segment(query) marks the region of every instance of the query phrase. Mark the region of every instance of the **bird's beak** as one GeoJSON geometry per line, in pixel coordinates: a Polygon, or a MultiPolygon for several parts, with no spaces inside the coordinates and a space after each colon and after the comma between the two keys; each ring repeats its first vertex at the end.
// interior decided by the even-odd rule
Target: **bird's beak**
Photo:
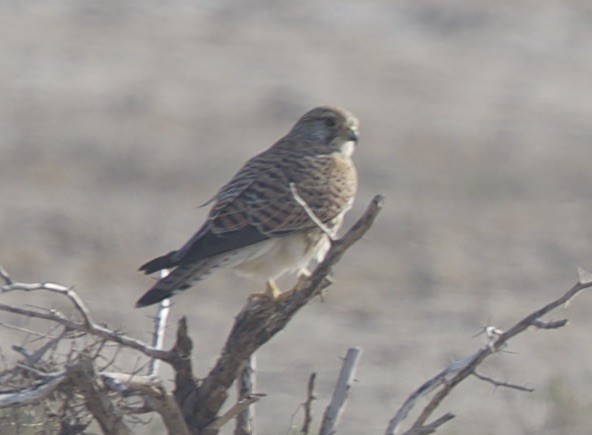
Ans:
{"type": "Polygon", "coordinates": [[[347,133],[347,137],[349,140],[357,143],[359,139],[359,132],[356,130],[352,129],[348,129],[347,133]]]}

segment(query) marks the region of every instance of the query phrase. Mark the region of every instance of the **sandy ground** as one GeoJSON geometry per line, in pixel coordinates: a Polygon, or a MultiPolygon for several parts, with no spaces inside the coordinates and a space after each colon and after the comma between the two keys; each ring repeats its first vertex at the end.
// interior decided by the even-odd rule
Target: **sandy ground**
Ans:
{"type": "MultiPolygon", "coordinates": [[[[195,207],[209,198],[245,160],[282,136],[302,112],[319,104],[342,105],[361,119],[362,137],[356,154],[361,186],[349,223],[361,213],[375,192],[386,195],[385,207],[372,231],[336,267],[336,281],[323,303],[314,301],[258,354],[258,390],[269,394],[257,407],[259,434],[287,434],[291,417],[303,399],[308,373],[317,371],[319,396],[314,409],[317,424],[329,399],[342,356],[350,345],[365,350],[339,434],[382,434],[393,413],[411,391],[451,361],[475,351],[484,340],[473,337],[485,323],[504,328],[567,290],[575,282],[577,265],[592,269],[591,188],[592,5],[583,1],[457,1],[267,2],[249,6],[237,1],[129,1],[125,2],[63,1],[48,2],[0,2],[0,260],[18,281],[49,280],[75,286],[100,320],[142,338],[149,338],[151,309],[135,310],[132,304],[153,282],[135,270],[146,260],[180,246],[198,227],[207,211],[195,207]]],[[[469,379],[440,408],[458,415],[441,434],[586,434],[592,422],[591,297],[586,293],[552,319],[569,317],[571,326],[557,331],[530,331],[513,341],[508,351],[487,361],[483,374],[536,388],[532,394],[500,389],[469,379]]],[[[206,375],[247,295],[262,286],[221,273],[176,299],[172,320],[187,314],[195,344],[195,370],[206,375]]],[[[64,308],[60,299],[41,300],[39,295],[8,295],[1,300],[64,308]]],[[[1,350],[10,358],[14,332],[0,328],[1,350]]],[[[144,432],[159,433],[156,422],[144,432]]]]}

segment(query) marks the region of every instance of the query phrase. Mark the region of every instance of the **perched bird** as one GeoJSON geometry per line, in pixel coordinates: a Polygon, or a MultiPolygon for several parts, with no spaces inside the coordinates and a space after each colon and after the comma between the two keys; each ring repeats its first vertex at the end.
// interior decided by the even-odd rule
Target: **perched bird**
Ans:
{"type": "Polygon", "coordinates": [[[351,157],[358,139],[359,125],[357,118],[346,110],[334,107],[322,106],[313,109],[303,115],[286,135],[268,149],[249,160],[235,175],[207,204],[213,203],[206,222],[188,242],[179,249],[152,260],[141,266],[140,270],[148,274],[164,269],[172,269],[169,275],[161,279],[137,301],[136,307],[144,307],[161,301],[205,278],[215,270],[224,267],[267,280],[266,295],[275,299],[280,293],[274,280],[287,272],[296,272],[303,276],[308,274],[306,267],[311,260],[322,261],[330,246],[330,240],[341,226],[345,213],[351,208],[357,188],[357,175],[351,157]]]}

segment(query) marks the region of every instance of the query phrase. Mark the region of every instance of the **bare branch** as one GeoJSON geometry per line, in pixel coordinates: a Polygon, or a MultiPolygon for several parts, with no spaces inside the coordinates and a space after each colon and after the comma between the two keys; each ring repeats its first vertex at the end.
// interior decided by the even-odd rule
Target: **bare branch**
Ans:
{"type": "Polygon", "coordinates": [[[161,389],[161,397],[148,396],[147,401],[148,405],[153,409],[160,414],[170,435],[190,435],[190,432],[184,419],[183,414],[176,401],[173,393],[161,389]]]}
{"type": "Polygon", "coordinates": [[[189,435],[190,432],[186,424],[181,411],[172,393],[166,391],[162,385],[161,381],[149,376],[137,376],[121,373],[106,372],[100,374],[102,379],[109,388],[123,395],[129,395],[135,392],[141,393],[146,401],[148,408],[144,407],[135,409],[133,413],[144,413],[150,410],[158,412],[161,416],[169,434],[182,435],[189,435]]]}
{"type": "Polygon", "coordinates": [[[34,374],[38,377],[45,380],[49,378],[54,378],[52,377],[58,376],[63,373],[63,371],[52,373],[48,373],[42,370],[37,369],[33,367],[26,365],[17,362],[15,366],[27,372],[34,374]]]}
{"type": "MultiPolygon", "coordinates": [[[[107,433],[130,433],[122,418],[121,411],[127,404],[115,405],[106,393],[108,387],[125,397],[140,393],[150,407],[161,414],[170,433],[187,433],[187,427],[191,427],[193,432],[202,432],[207,428],[212,434],[226,422],[243,412],[263,395],[244,392],[244,397],[219,418],[218,413],[227,396],[229,388],[236,378],[242,366],[256,350],[284,327],[298,310],[330,284],[326,278],[345,252],[370,228],[381,208],[382,197],[376,196],[359,221],[341,239],[334,241],[324,261],[319,264],[312,275],[302,279],[280,299],[248,303],[238,316],[217,363],[206,378],[199,382],[193,377],[191,359],[192,343],[187,332],[187,322],[184,317],[179,320],[175,345],[169,351],[161,350],[166,312],[157,316],[153,346],[96,323],[86,306],[73,289],[52,283],[16,283],[2,271],[0,276],[6,284],[0,287],[0,293],[15,291],[49,291],[66,297],[74,306],[77,316],[70,318],[55,310],[47,310],[42,307],[21,307],[0,303],[0,310],[32,318],[47,320],[64,327],[64,334],[88,334],[104,341],[85,346],[85,351],[80,350],[78,342],[72,342],[70,352],[65,355],[69,365],[63,377],[54,379],[27,362],[22,369],[44,378],[38,385],[2,397],[7,400],[16,400],[20,404],[25,400],[41,400],[67,378],[82,391],[89,410],[107,433]],[[107,341],[117,343],[123,347],[136,350],[151,358],[164,361],[172,365],[175,371],[175,395],[166,392],[154,378],[125,375],[118,376],[103,373],[98,378],[91,360],[107,341]]],[[[54,343],[42,347],[37,353],[23,352],[27,359],[40,359],[54,343]]],[[[83,405],[68,392],[66,402],[71,401],[70,407],[83,405]]],[[[155,374],[157,369],[152,366],[150,373],[155,374]]],[[[144,412],[138,406],[135,411],[144,412]]]]}
{"type": "Polygon", "coordinates": [[[117,372],[100,372],[99,374],[106,387],[124,396],[129,396],[137,392],[141,392],[143,394],[153,395],[158,394],[159,381],[151,377],[117,372]]]}
{"type": "Polygon", "coordinates": [[[307,398],[303,404],[304,412],[304,418],[302,427],[300,433],[302,435],[307,435],[310,429],[310,425],[312,421],[312,413],[311,409],[313,400],[316,400],[315,383],[316,377],[316,373],[312,372],[310,376],[308,381],[307,388],[307,398]]]}
{"type": "Polygon", "coordinates": [[[2,278],[6,285],[11,285],[13,281],[12,280],[6,269],[0,264],[0,278],[2,278]]]}
{"type": "Polygon", "coordinates": [[[66,371],[70,380],[78,387],[85,399],[86,406],[101,427],[104,433],[119,435],[127,435],[133,432],[125,425],[121,413],[110,400],[105,392],[105,388],[102,382],[97,377],[89,356],[82,354],[77,363],[68,367],[66,371]]]}
{"type": "Polygon", "coordinates": [[[35,336],[39,338],[49,338],[51,339],[55,337],[49,333],[42,333],[34,330],[19,326],[16,326],[8,323],[0,322],[1,327],[24,333],[31,336],[35,336]]]}
{"type": "Polygon", "coordinates": [[[561,319],[563,320],[544,322],[537,320],[533,320],[531,324],[535,327],[539,329],[557,329],[565,326],[569,323],[567,319],[561,319]]]}
{"type": "Polygon", "coordinates": [[[266,394],[254,394],[251,396],[241,400],[236,403],[226,412],[222,416],[218,418],[211,424],[206,428],[206,433],[215,433],[221,428],[229,421],[241,413],[250,406],[262,398],[266,396],[266,394]]]}
{"type": "MultiPolygon", "coordinates": [[[[152,342],[152,348],[159,350],[162,350],[164,343],[164,338],[167,321],[170,310],[170,299],[163,299],[158,306],[157,313],[154,319],[154,326],[152,342]]],[[[153,376],[157,374],[159,366],[159,359],[152,357],[148,367],[148,375],[153,376]]],[[[169,269],[164,269],[160,271],[160,279],[165,278],[169,273],[169,269]]]]}
{"type": "MultiPolygon", "coordinates": [[[[237,392],[238,400],[241,401],[253,396],[256,389],[256,355],[252,354],[246,362],[240,372],[237,382],[237,392]]],[[[242,411],[236,418],[235,435],[252,435],[255,431],[255,406],[249,406],[242,411]]]]}
{"type": "Polygon", "coordinates": [[[452,362],[450,365],[423,384],[410,395],[404,403],[398,410],[394,417],[390,420],[385,433],[387,435],[392,435],[398,432],[403,421],[404,420],[420,398],[424,397],[436,388],[445,383],[457,373],[471,364],[476,357],[476,353],[461,360],[452,362]]]}
{"type": "Polygon", "coordinates": [[[578,283],[582,285],[592,284],[592,274],[584,269],[580,267],[577,268],[578,278],[578,283]]]}
{"type": "Polygon", "coordinates": [[[430,434],[435,432],[437,428],[455,417],[452,413],[447,413],[433,422],[427,425],[413,428],[403,434],[404,435],[425,435],[430,434]]]}
{"type": "MultiPolygon", "coordinates": [[[[65,328],[58,336],[52,338],[46,342],[38,349],[31,354],[26,356],[26,361],[27,365],[31,365],[39,361],[43,356],[47,352],[53,347],[60,341],[69,334],[69,329],[65,328]]],[[[12,347],[15,348],[15,346],[12,347]]]]}
{"type": "Polygon", "coordinates": [[[349,391],[354,380],[357,367],[361,355],[362,349],[358,348],[349,348],[344,359],[331,402],[325,411],[319,435],[330,435],[334,433],[345,407],[345,403],[347,399],[349,391]]]}
{"type": "Polygon", "coordinates": [[[193,427],[192,415],[187,404],[195,400],[196,388],[196,381],[193,376],[191,354],[193,345],[191,340],[188,335],[187,319],[184,317],[178,320],[176,341],[172,351],[177,357],[173,362],[173,366],[175,370],[175,398],[181,407],[185,420],[190,427],[193,427]]]}
{"type": "Polygon", "coordinates": [[[66,381],[68,377],[65,371],[47,377],[43,382],[28,388],[12,392],[0,392],[0,408],[25,405],[39,401],[46,398],[50,394],[61,384],[66,381]]]}
{"type": "MultiPolygon", "coordinates": [[[[55,322],[64,325],[69,329],[83,332],[103,338],[137,350],[154,359],[162,360],[172,364],[177,357],[175,353],[171,351],[165,351],[158,348],[149,346],[141,341],[104,327],[96,323],[92,318],[88,309],[82,300],[73,289],[60,285],[52,283],[22,283],[11,281],[7,274],[3,279],[9,283],[0,287],[0,294],[13,291],[37,291],[42,290],[60,294],[66,297],[71,301],[82,318],[82,323],[67,319],[64,315],[56,311],[39,311],[22,308],[6,304],[0,304],[0,310],[10,312],[24,316],[38,318],[55,322]]],[[[163,331],[158,333],[162,335],[163,331]]]]}
{"type": "Polygon", "coordinates": [[[403,420],[415,404],[418,398],[424,396],[429,392],[440,386],[442,387],[431,399],[413,424],[411,429],[422,428],[429,417],[447,395],[461,382],[470,375],[474,375],[476,368],[488,357],[504,348],[510,339],[533,326],[543,329],[554,329],[566,325],[567,321],[563,320],[554,322],[544,322],[539,319],[556,308],[565,304],[581,291],[592,286],[592,275],[580,268],[578,272],[579,281],[562,296],[522,319],[508,330],[504,332],[497,328],[493,327],[486,328],[489,342],[475,353],[459,361],[453,363],[446,369],[435,376],[412,393],[390,421],[385,434],[392,435],[399,431],[403,420]]]}
{"type": "Polygon", "coordinates": [[[65,318],[61,313],[53,312],[45,312],[22,308],[6,304],[0,303],[0,310],[29,317],[47,320],[63,325],[72,330],[88,333],[123,345],[139,351],[150,357],[157,358],[169,362],[176,356],[169,351],[155,349],[141,341],[109,329],[93,322],[87,324],[75,322],[65,318]]]}
{"type": "Polygon", "coordinates": [[[373,223],[381,208],[383,197],[377,194],[362,217],[356,223],[341,239],[334,241],[324,260],[319,264],[311,275],[300,280],[293,289],[287,292],[278,301],[260,297],[256,303],[248,303],[237,317],[222,352],[215,365],[195,392],[195,385],[189,386],[176,382],[177,390],[183,390],[182,394],[176,394],[178,400],[181,404],[186,419],[192,427],[205,428],[214,421],[228,394],[228,390],[236,378],[242,365],[250,355],[285,327],[298,310],[330,284],[326,278],[333,267],[347,250],[363,236],[373,223]]]}
{"type": "Polygon", "coordinates": [[[60,294],[66,296],[71,301],[82,318],[85,325],[90,325],[94,323],[91,317],[88,309],[82,300],[73,289],[53,283],[46,282],[40,283],[28,283],[12,282],[1,287],[1,293],[5,293],[18,290],[28,292],[42,290],[60,294]]]}
{"type": "Polygon", "coordinates": [[[476,370],[472,374],[479,379],[489,383],[496,387],[504,387],[521,391],[526,392],[533,392],[534,389],[514,384],[503,382],[497,381],[489,377],[479,374],[476,370]]]}

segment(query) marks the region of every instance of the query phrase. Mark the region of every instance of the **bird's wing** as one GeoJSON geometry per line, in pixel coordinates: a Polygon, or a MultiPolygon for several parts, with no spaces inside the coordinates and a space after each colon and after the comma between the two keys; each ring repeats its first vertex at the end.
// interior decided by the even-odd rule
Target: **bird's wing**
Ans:
{"type": "Polygon", "coordinates": [[[228,231],[222,237],[212,231],[213,221],[213,210],[231,202],[257,178],[258,171],[266,165],[268,150],[251,158],[216,195],[200,206],[208,205],[213,202],[215,203],[206,222],[202,226],[181,248],[151,260],[140,266],[139,270],[149,274],[164,269],[168,269],[193,262],[266,240],[267,236],[262,235],[255,227],[242,226],[235,231],[228,231]]]}
{"type": "Polygon", "coordinates": [[[283,237],[313,228],[317,225],[310,217],[311,212],[325,225],[348,208],[355,194],[357,183],[356,172],[351,160],[340,155],[307,156],[297,159],[283,160],[281,154],[270,155],[263,153],[250,160],[216,196],[216,203],[210,212],[207,222],[197,234],[178,252],[180,257],[193,260],[219,254],[266,240],[272,237],[283,237]],[[307,204],[308,210],[296,201],[291,182],[299,197],[307,204]]]}
{"type": "Polygon", "coordinates": [[[216,195],[216,203],[211,210],[207,221],[197,233],[180,249],[169,254],[170,267],[200,260],[264,241],[270,238],[288,236],[318,226],[310,216],[310,212],[324,224],[328,224],[349,207],[355,193],[357,180],[354,167],[350,160],[340,155],[307,156],[297,158],[264,152],[250,160],[216,195]],[[306,203],[308,210],[298,203],[291,186],[295,189],[299,197],[306,203]]]}
{"type": "Polygon", "coordinates": [[[282,164],[271,165],[259,172],[257,177],[244,189],[230,201],[219,201],[210,213],[211,231],[221,236],[245,228],[254,227],[263,235],[269,237],[286,236],[313,228],[317,225],[311,217],[311,213],[323,224],[329,223],[349,206],[356,190],[356,179],[355,170],[350,160],[340,155],[307,156],[282,164]],[[299,204],[296,195],[307,205],[299,204]]]}

